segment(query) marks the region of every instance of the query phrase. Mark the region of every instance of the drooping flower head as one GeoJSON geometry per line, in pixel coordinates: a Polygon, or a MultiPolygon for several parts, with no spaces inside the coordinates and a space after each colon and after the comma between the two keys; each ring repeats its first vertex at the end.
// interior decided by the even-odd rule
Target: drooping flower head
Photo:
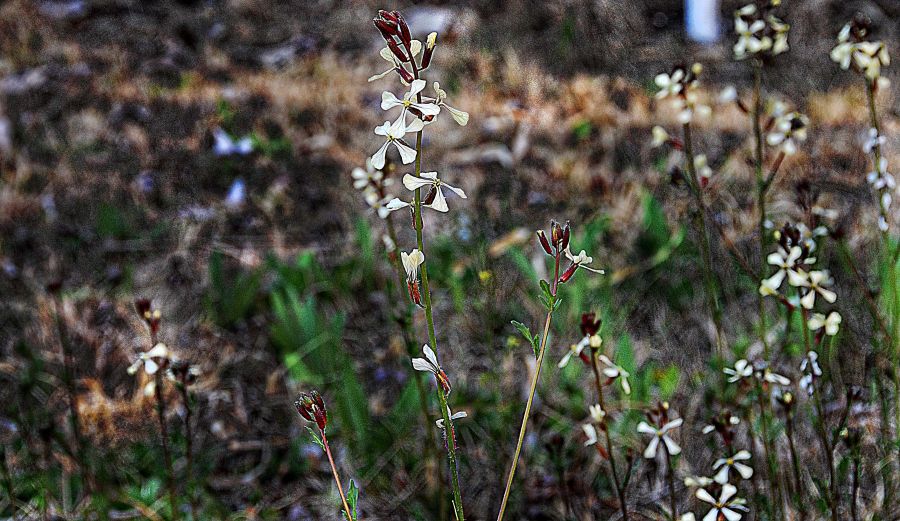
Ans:
{"type": "Polygon", "coordinates": [[[445,393],[449,394],[451,390],[449,379],[441,367],[434,352],[426,343],[423,347],[424,358],[412,358],[412,365],[415,370],[425,372],[432,373],[445,393]]]}

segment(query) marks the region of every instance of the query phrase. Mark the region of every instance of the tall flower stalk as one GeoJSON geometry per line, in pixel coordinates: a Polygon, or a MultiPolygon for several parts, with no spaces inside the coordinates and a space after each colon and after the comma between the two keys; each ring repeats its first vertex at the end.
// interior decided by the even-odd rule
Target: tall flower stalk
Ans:
{"type": "Polygon", "coordinates": [[[675,148],[683,149],[686,175],[682,177],[695,200],[694,219],[699,239],[707,305],[714,324],[716,337],[715,342],[716,352],[720,357],[724,354],[726,343],[722,321],[722,311],[719,299],[718,284],[713,270],[704,190],[711,178],[712,170],[707,164],[705,155],[695,155],[692,134],[692,122],[697,116],[706,117],[711,113],[711,108],[700,103],[697,91],[702,67],[699,63],[695,63],[689,69],[678,64],[668,73],[656,75],[655,82],[660,89],[656,95],[658,99],[671,98],[674,105],[678,110],[678,119],[682,126],[683,141],[672,139],[660,128],[654,132],[662,134],[658,141],[671,143],[675,148]]]}
{"type": "Polygon", "coordinates": [[[551,282],[541,281],[541,300],[547,311],[542,332],[540,337],[533,337],[527,327],[521,324],[517,324],[521,331],[528,336],[535,351],[536,363],[522,420],[502,499],[497,521],[501,521],[504,517],[526,432],[546,350],[553,314],[560,304],[558,293],[559,285],[568,281],[580,267],[593,272],[604,273],[589,266],[593,259],[583,250],[577,255],[573,255],[569,249],[570,235],[570,227],[568,223],[564,225],[553,221],[549,240],[543,229],[537,232],[539,243],[547,255],[553,259],[553,278],[551,282]],[[571,263],[561,274],[560,269],[563,258],[567,258],[571,263]]]}
{"type": "Polygon", "coordinates": [[[400,12],[381,10],[373,21],[387,45],[380,54],[392,67],[381,74],[373,76],[370,80],[375,80],[395,72],[410,90],[400,98],[388,91],[383,93],[381,106],[383,110],[402,109],[399,117],[393,123],[387,122],[375,129],[375,133],[385,137],[385,142],[372,157],[373,166],[378,169],[384,166],[387,149],[394,144],[403,164],[414,163],[414,173],[404,175],[403,185],[414,194],[412,203],[395,198],[384,205],[388,212],[410,207],[416,234],[416,260],[402,263],[407,275],[406,281],[412,301],[424,308],[429,341],[426,351],[432,353],[424,366],[413,360],[413,366],[433,373],[437,383],[437,393],[441,415],[438,423],[445,435],[447,456],[453,494],[453,507],[457,521],[464,521],[464,511],[458,473],[457,443],[453,421],[455,416],[449,408],[450,382],[438,361],[438,344],[435,331],[432,302],[425,253],[423,206],[443,213],[449,210],[443,189],[450,191],[463,198],[467,197],[463,191],[442,181],[436,172],[422,172],[423,130],[442,110],[446,110],[459,125],[466,125],[469,114],[446,105],[446,94],[436,81],[433,85],[434,97],[425,97],[422,93],[427,84],[420,74],[431,65],[437,39],[437,33],[429,34],[425,44],[413,39],[409,27],[400,12]],[[412,132],[416,134],[415,148],[404,142],[405,134],[412,132]],[[407,124],[407,116],[412,116],[412,120],[407,124]]]}
{"type": "Polygon", "coordinates": [[[343,511],[347,521],[357,521],[356,506],[356,497],[351,494],[358,493],[352,480],[350,481],[351,506],[344,492],[342,482],[335,464],[326,433],[328,419],[325,404],[320,394],[316,390],[309,393],[301,393],[294,404],[297,411],[306,420],[315,423],[319,430],[317,437],[314,432],[315,440],[326,454],[341,500],[343,511]]]}

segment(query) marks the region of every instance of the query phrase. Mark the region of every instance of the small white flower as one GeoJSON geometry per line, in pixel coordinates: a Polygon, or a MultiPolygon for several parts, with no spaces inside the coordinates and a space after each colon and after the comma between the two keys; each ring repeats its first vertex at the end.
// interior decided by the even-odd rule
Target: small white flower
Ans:
{"type": "Polygon", "coordinates": [[[435,103],[448,111],[455,122],[461,126],[465,126],[468,122],[469,118],[469,114],[467,112],[451,107],[446,104],[445,100],[447,97],[447,93],[440,86],[439,82],[434,82],[433,87],[436,93],[435,103]]]}
{"type": "Polygon", "coordinates": [[[793,286],[808,288],[807,293],[801,298],[800,303],[805,309],[813,309],[815,302],[816,294],[820,295],[829,303],[834,303],[838,297],[835,292],[826,288],[834,283],[827,270],[818,270],[807,273],[802,271],[789,273],[789,281],[793,286]]]}
{"type": "Polygon", "coordinates": [[[630,373],[621,367],[615,364],[605,355],[599,355],[598,359],[608,366],[602,370],[603,374],[610,379],[619,379],[623,391],[626,395],[630,394],[631,390],[630,384],[628,380],[630,373]]]}
{"type": "Polygon", "coordinates": [[[780,374],[773,372],[767,367],[757,374],[757,376],[766,382],[778,385],[785,386],[789,386],[791,382],[788,378],[780,374]]]}
{"type": "Polygon", "coordinates": [[[593,258],[587,255],[585,250],[581,250],[579,254],[575,255],[572,254],[568,245],[564,252],[566,257],[572,262],[572,264],[578,268],[585,269],[592,272],[604,275],[605,271],[601,269],[596,269],[589,266],[589,264],[593,262],[593,258]]]}
{"type": "Polygon", "coordinates": [[[143,366],[144,372],[148,375],[155,375],[162,365],[163,365],[170,359],[171,355],[166,345],[162,343],[158,343],[150,350],[140,354],[138,358],[127,370],[128,374],[133,375],[143,366]]]}
{"type": "Polygon", "coordinates": [[[403,178],[403,184],[408,190],[412,191],[429,186],[433,186],[435,191],[432,203],[422,205],[440,212],[447,212],[449,209],[442,189],[446,188],[453,192],[461,198],[466,199],[467,197],[463,190],[452,186],[439,179],[436,172],[422,172],[420,178],[407,173],[403,178]]]}
{"type": "Polygon", "coordinates": [[[771,46],[771,40],[766,37],[758,35],[766,26],[765,20],[757,19],[749,23],[739,11],[734,22],[735,33],[738,35],[738,39],[733,48],[733,51],[736,59],[740,60],[764,50],[771,46]]]}
{"type": "Polygon", "coordinates": [[[842,320],[841,314],[833,310],[827,317],[823,314],[819,313],[814,313],[809,319],[807,324],[810,330],[817,331],[824,327],[826,335],[834,336],[838,333],[840,324],[842,320]]]}
{"type": "Polygon", "coordinates": [[[670,96],[678,95],[684,88],[683,82],[685,78],[685,71],[679,67],[670,75],[666,73],[662,73],[657,75],[654,80],[656,85],[660,88],[660,91],[656,93],[656,98],[661,99],[670,96]]]}
{"type": "MultiPolygon", "coordinates": [[[[452,422],[458,419],[464,418],[468,416],[466,411],[460,411],[452,414],[448,406],[447,413],[448,411],[448,416],[452,422]]],[[[443,418],[435,420],[435,423],[439,428],[444,429],[444,422],[443,418]]]]}
{"type": "Polygon", "coordinates": [[[776,117],[772,130],[767,136],[767,143],[771,146],[780,146],[781,150],[784,154],[789,156],[795,154],[798,148],[798,143],[806,141],[807,135],[808,118],[804,115],[796,112],[792,112],[776,117]]]}
{"type": "Polygon", "coordinates": [[[684,482],[685,486],[693,488],[696,487],[705,487],[710,485],[714,482],[712,478],[704,476],[689,476],[684,478],[684,482]]]}
{"type": "Polygon", "coordinates": [[[800,369],[804,373],[808,372],[815,377],[820,377],[823,373],[818,363],[818,352],[810,350],[801,362],[800,369]]]}
{"type": "Polygon", "coordinates": [[[734,368],[726,367],[722,371],[730,377],[726,380],[730,383],[734,383],[753,374],[753,367],[747,359],[740,359],[735,362],[734,368]]]}
{"type": "Polygon", "coordinates": [[[598,440],[597,431],[593,424],[583,424],[582,429],[587,439],[584,444],[584,446],[590,446],[596,444],[598,440]]]}
{"type": "Polygon", "coordinates": [[[706,154],[699,154],[694,157],[694,170],[701,180],[701,183],[706,184],[713,174],[713,170],[708,164],[708,160],[706,154]]]}
{"type": "Polygon", "coordinates": [[[414,249],[409,253],[401,252],[401,258],[402,264],[407,275],[407,283],[412,284],[418,282],[418,272],[419,268],[424,262],[424,255],[419,249],[414,249]]]}
{"type": "Polygon", "coordinates": [[[880,134],[876,128],[870,128],[868,132],[868,137],[864,144],[864,149],[866,153],[870,153],[877,147],[883,147],[886,142],[886,137],[880,134]]]}
{"type": "Polygon", "coordinates": [[[696,521],[696,518],[694,514],[690,512],[688,512],[683,514],[679,517],[679,521],[696,521]]]}
{"type": "Polygon", "coordinates": [[[714,498],[706,489],[702,488],[697,491],[696,497],[701,500],[714,506],[701,521],[718,521],[721,515],[728,521],[738,521],[742,518],[742,514],[738,510],[746,512],[750,510],[746,508],[744,499],[736,498],[737,488],[730,484],[724,484],[722,488],[720,495],[718,499],[714,498]]]}
{"type": "Polygon", "coordinates": [[[420,131],[424,126],[423,122],[417,118],[407,125],[405,112],[402,112],[398,118],[392,123],[386,121],[381,125],[375,128],[374,134],[386,137],[385,142],[371,158],[374,169],[380,169],[384,168],[385,162],[385,158],[389,145],[393,144],[397,149],[400,154],[403,164],[407,164],[412,163],[415,159],[417,154],[416,150],[408,145],[403,139],[407,133],[416,132],[420,131]]]}
{"type": "Polygon", "coordinates": [[[235,139],[222,129],[217,127],[213,130],[214,144],[214,151],[217,156],[226,156],[234,154],[239,155],[247,155],[253,151],[253,143],[250,136],[246,136],[240,139],[235,139]]]}
{"type": "Polygon", "coordinates": [[[745,480],[751,478],[754,472],[753,468],[741,462],[751,460],[751,453],[746,450],[742,450],[737,453],[727,458],[718,459],[713,465],[713,469],[720,469],[714,477],[714,479],[717,483],[722,484],[728,483],[729,479],[730,469],[732,468],[745,480]]]}
{"type": "Polygon", "coordinates": [[[661,146],[669,141],[670,137],[666,130],[659,126],[654,126],[651,131],[652,137],[652,146],[657,147],[661,146]]]}
{"type": "Polygon", "coordinates": [[[650,425],[644,421],[640,422],[637,428],[638,432],[653,435],[653,437],[644,451],[643,456],[648,459],[652,459],[656,457],[658,446],[662,440],[669,455],[676,455],[681,452],[681,448],[668,434],[669,431],[678,427],[683,423],[683,419],[679,418],[678,419],[670,421],[661,427],[657,428],[650,425]]]}
{"type": "Polygon", "coordinates": [[[411,360],[413,368],[418,371],[430,373],[434,375],[438,383],[447,395],[450,393],[451,388],[449,380],[438,362],[436,355],[429,345],[425,344],[423,347],[424,358],[414,358],[411,360]]]}
{"type": "Polygon", "coordinates": [[[728,85],[720,92],[717,99],[719,103],[724,104],[730,103],[736,101],[738,98],[738,94],[736,88],[732,85],[728,85]]]}
{"type": "Polygon", "coordinates": [[[558,364],[558,368],[562,368],[566,366],[569,362],[572,356],[580,357],[584,349],[590,345],[590,338],[586,336],[577,343],[571,345],[569,350],[563,357],[558,364]]]}
{"type": "Polygon", "coordinates": [[[601,423],[604,419],[606,415],[605,411],[601,408],[600,404],[596,404],[589,407],[591,417],[595,423],[601,423]]]}
{"type": "Polygon", "coordinates": [[[797,262],[800,258],[802,254],[802,249],[798,246],[794,246],[787,252],[780,245],[776,252],[771,253],[767,258],[768,264],[775,266],[779,268],[777,272],[767,279],[763,280],[759,289],[760,294],[764,296],[775,295],[780,287],[784,279],[788,273],[794,271],[797,262]]]}
{"type": "Polygon", "coordinates": [[[424,103],[416,102],[416,96],[420,94],[425,88],[427,84],[426,80],[418,79],[410,83],[410,88],[408,92],[404,94],[402,99],[399,99],[391,92],[385,90],[382,94],[381,108],[384,110],[389,110],[396,107],[403,107],[404,112],[410,108],[418,110],[423,116],[436,116],[440,111],[440,106],[434,103],[424,103]]]}
{"type": "Polygon", "coordinates": [[[423,345],[423,353],[425,358],[412,358],[412,365],[415,370],[425,372],[429,372],[437,375],[441,370],[441,369],[435,354],[428,344],[423,345]]]}

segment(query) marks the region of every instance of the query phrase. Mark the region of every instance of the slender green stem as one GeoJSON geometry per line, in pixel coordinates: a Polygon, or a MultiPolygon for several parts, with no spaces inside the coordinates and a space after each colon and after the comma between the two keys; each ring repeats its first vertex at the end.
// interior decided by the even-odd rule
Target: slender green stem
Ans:
{"type": "MultiPolygon", "coordinates": [[[[447,434],[447,451],[454,499],[453,504],[457,521],[465,521],[458,475],[457,450],[452,419],[449,413],[448,397],[439,384],[437,392],[444,424],[447,434]]],[[[426,319],[430,344],[436,356],[438,356],[438,346],[434,327],[433,312],[427,266],[427,261],[420,266],[421,280],[426,319]]],[[[422,198],[421,189],[416,189],[413,208],[418,250],[425,254],[425,247],[423,229],[422,206],[422,198]]],[[[421,165],[423,152],[422,145],[423,131],[419,130],[416,137],[416,145],[415,174],[417,178],[421,173],[421,165]]],[[[414,67],[415,78],[418,78],[418,69],[414,67]]],[[[417,95],[420,102],[422,95],[417,95]]]]}
{"type": "MultiPolygon", "coordinates": [[[[754,80],[753,103],[751,114],[753,124],[754,140],[754,165],[756,181],[756,188],[758,216],[759,252],[760,273],[764,274],[766,270],[766,256],[768,237],[765,226],[766,220],[766,192],[772,180],[763,178],[764,142],[761,127],[761,119],[762,105],[761,100],[762,62],[757,59],[754,64],[754,80]]],[[[769,361],[770,355],[767,334],[767,318],[764,297],[758,293],[759,333],[764,349],[764,357],[769,361]]],[[[774,171],[770,177],[774,178],[774,171]]]]}
{"type": "Polygon", "coordinates": [[[771,487],[774,493],[773,501],[775,504],[775,512],[780,515],[783,508],[783,499],[780,475],[778,471],[777,463],[773,457],[774,453],[774,448],[772,445],[772,441],[769,437],[770,429],[769,417],[766,405],[769,395],[764,389],[759,379],[756,379],[757,395],[757,399],[760,412],[761,436],[763,444],[767,473],[771,487]]]}
{"type": "MultiPolygon", "coordinates": [[[[895,431],[892,439],[897,439],[897,432],[900,428],[900,372],[897,368],[900,363],[900,290],[897,279],[897,262],[900,255],[900,240],[892,253],[891,239],[888,230],[883,230],[882,235],[882,249],[885,260],[888,264],[889,292],[889,299],[888,306],[892,310],[890,325],[891,335],[887,338],[888,346],[886,351],[893,367],[892,373],[894,388],[894,419],[895,431]]],[[[877,85],[877,80],[866,80],[866,87],[870,124],[879,137],[881,133],[881,128],[878,116],[875,97],[877,85]]],[[[874,170],[878,173],[882,155],[881,144],[876,142],[872,148],[874,170]]],[[[900,469],[900,444],[894,444],[898,446],[895,456],[896,463],[900,469]]],[[[892,493],[887,489],[888,483],[886,483],[885,506],[892,493]]],[[[879,200],[879,210],[884,213],[879,200]]],[[[891,215],[884,215],[885,220],[891,215]]]]}
{"type": "Polygon", "coordinates": [[[678,519],[677,502],[675,494],[675,490],[674,467],[672,461],[672,457],[665,443],[661,443],[664,452],[667,465],[667,477],[670,495],[670,507],[673,521],[677,521],[678,519]]]}
{"type": "Polygon", "coordinates": [[[702,191],[695,168],[691,128],[690,123],[685,123],[683,127],[684,147],[686,167],[688,174],[688,185],[695,197],[697,205],[697,218],[700,228],[699,232],[700,238],[707,300],[716,330],[716,349],[719,356],[723,356],[725,349],[725,339],[722,326],[722,311],[719,303],[717,286],[713,271],[711,253],[705,207],[702,191]]]}
{"type": "Polygon", "coordinates": [[[502,521],[505,512],[507,504],[524,439],[535,393],[540,374],[552,317],[552,310],[547,314],[535,371],[532,380],[529,395],[521,424],[516,447],[509,472],[503,497],[497,521],[502,521]]]}
{"type": "Polygon", "coordinates": [[[348,504],[343,490],[343,486],[335,464],[333,458],[325,431],[321,430],[321,437],[331,468],[333,476],[341,498],[345,515],[348,521],[354,521],[350,508],[348,504]]]}
{"type": "Polygon", "coordinates": [[[188,489],[192,519],[196,519],[196,502],[191,487],[193,483],[193,439],[192,410],[190,400],[190,394],[187,388],[186,382],[181,382],[178,387],[184,404],[185,410],[184,420],[185,436],[186,466],[185,470],[186,482],[188,489]]]}
{"type": "Polygon", "coordinates": [[[794,419],[792,410],[788,410],[786,414],[786,431],[791,459],[794,481],[794,492],[796,504],[802,520],[806,518],[805,501],[805,496],[802,483],[802,477],[800,469],[799,462],[794,440],[794,419]]]}
{"type": "Polygon", "coordinates": [[[553,314],[559,279],[560,258],[561,252],[557,251],[555,257],[554,279],[551,288],[551,297],[541,339],[539,353],[537,358],[535,371],[532,380],[528,398],[522,420],[514,454],[511,464],[497,521],[502,521],[506,508],[520,454],[522,448],[533,401],[540,376],[553,314]]]}
{"type": "Polygon", "coordinates": [[[172,519],[180,519],[176,497],[176,489],[174,472],[168,438],[168,429],[165,417],[166,415],[166,405],[163,393],[164,380],[162,370],[158,370],[155,374],[155,392],[156,406],[161,438],[164,462],[167,474],[167,485],[172,519]]]}
{"type": "MultiPolygon", "coordinates": [[[[611,480],[615,489],[618,499],[623,521],[629,521],[628,513],[624,487],[618,475],[616,457],[613,451],[612,442],[605,414],[600,424],[605,436],[607,454],[610,468],[611,480]]],[[[598,400],[601,410],[607,413],[605,404],[600,375],[599,362],[598,364],[599,349],[592,348],[591,362],[595,385],[597,390],[598,400]]]]}

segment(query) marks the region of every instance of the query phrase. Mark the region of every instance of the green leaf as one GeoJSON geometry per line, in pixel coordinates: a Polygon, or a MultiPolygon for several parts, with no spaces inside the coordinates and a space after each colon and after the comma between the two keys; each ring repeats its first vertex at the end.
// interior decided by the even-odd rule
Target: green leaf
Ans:
{"type": "Polygon", "coordinates": [[[352,517],[354,521],[358,518],[358,507],[357,509],[358,502],[359,490],[354,482],[351,478],[350,482],[349,489],[347,493],[347,500],[351,510],[352,517]]]}
{"type": "Polygon", "coordinates": [[[325,448],[324,444],[318,434],[311,427],[307,426],[306,428],[316,444],[325,452],[325,448]]]}
{"type": "Polygon", "coordinates": [[[533,336],[529,328],[522,323],[514,320],[512,320],[511,323],[525,338],[530,344],[533,344],[533,336]]]}
{"type": "Polygon", "coordinates": [[[542,290],[545,297],[549,299],[552,298],[552,295],[550,287],[547,281],[546,281],[542,279],[540,282],[540,286],[542,290]]]}

